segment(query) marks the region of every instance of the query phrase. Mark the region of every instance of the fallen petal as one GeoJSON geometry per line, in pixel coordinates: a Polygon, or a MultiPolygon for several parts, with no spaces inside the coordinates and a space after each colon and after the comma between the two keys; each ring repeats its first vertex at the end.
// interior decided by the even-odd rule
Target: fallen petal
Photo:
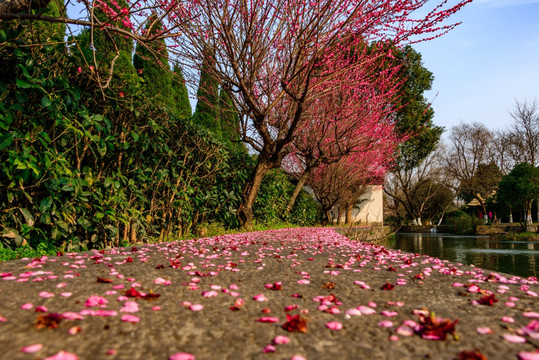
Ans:
{"type": "Polygon", "coordinates": [[[33,353],[37,352],[41,350],[43,346],[42,344],[34,344],[22,348],[21,351],[21,352],[26,353],[33,353]]]}
{"type": "Polygon", "coordinates": [[[493,333],[492,329],[491,329],[488,327],[479,327],[476,329],[477,333],[482,334],[491,334],[493,333]]]}
{"type": "Polygon", "coordinates": [[[61,351],[56,354],[50,357],[45,358],[44,360],[78,360],[78,357],[74,354],[62,351],[61,351]]]}
{"type": "Polygon", "coordinates": [[[513,343],[525,343],[526,341],[527,340],[523,337],[517,335],[507,334],[506,334],[502,337],[507,341],[513,343]]]}
{"type": "Polygon", "coordinates": [[[326,327],[332,330],[340,330],[344,327],[343,326],[340,322],[334,321],[326,323],[326,327]]]}
{"type": "Polygon", "coordinates": [[[273,339],[273,343],[276,344],[280,345],[281,344],[286,344],[290,342],[290,339],[287,337],[282,335],[278,335],[273,339]]]}
{"type": "Polygon", "coordinates": [[[194,304],[189,307],[190,310],[195,312],[200,311],[204,308],[204,306],[200,304],[194,304]]]}
{"type": "Polygon", "coordinates": [[[522,352],[518,353],[518,356],[520,360],[539,360],[539,352],[522,352]]]}
{"type": "Polygon", "coordinates": [[[191,354],[187,353],[178,353],[174,354],[169,357],[169,360],[195,360],[195,356],[191,354]]]}
{"type": "Polygon", "coordinates": [[[124,314],[126,315],[122,315],[121,320],[125,322],[138,323],[140,320],[137,316],[128,314],[124,314]]]}

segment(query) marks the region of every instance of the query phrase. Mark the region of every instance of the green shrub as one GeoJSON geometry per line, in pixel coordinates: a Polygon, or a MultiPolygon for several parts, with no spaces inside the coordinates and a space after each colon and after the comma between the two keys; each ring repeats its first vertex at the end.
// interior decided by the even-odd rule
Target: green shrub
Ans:
{"type": "Polygon", "coordinates": [[[475,228],[480,222],[480,220],[474,216],[469,215],[462,212],[457,215],[459,216],[454,216],[448,219],[448,223],[452,228],[452,232],[462,235],[470,235],[475,234],[475,228]]]}

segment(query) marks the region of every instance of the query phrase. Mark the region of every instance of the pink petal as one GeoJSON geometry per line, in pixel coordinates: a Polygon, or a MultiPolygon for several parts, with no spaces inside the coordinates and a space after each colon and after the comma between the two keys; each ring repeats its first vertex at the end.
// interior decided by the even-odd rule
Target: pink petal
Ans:
{"type": "Polygon", "coordinates": [[[488,327],[479,327],[476,329],[477,333],[482,334],[491,334],[494,332],[488,327]]]}
{"type": "Polygon", "coordinates": [[[516,321],[511,317],[507,316],[503,316],[501,320],[504,322],[514,323],[516,321]]]}
{"type": "Polygon", "coordinates": [[[216,297],[218,294],[217,292],[212,290],[213,291],[206,291],[202,292],[202,296],[206,298],[212,297],[216,297]]]}
{"type": "Polygon", "coordinates": [[[380,314],[387,317],[394,317],[398,315],[398,312],[393,311],[389,311],[385,310],[380,313],[380,314]]]}
{"type": "Polygon", "coordinates": [[[61,351],[56,354],[50,357],[45,358],[44,360],[78,360],[78,357],[74,354],[62,351],[61,351]]]}
{"type": "Polygon", "coordinates": [[[82,328],[78,326],[75,326],[68,329],[68,334],[73,335],[74,335],[80,332],[81,330],[82,332],[82,328]]]}
{"type": "Polygon", "coordinates": [[[369,307],[365,306],[361,306],[358,308],[363,315],[368,315],[377,313],[375,312],[377,311],[369,307]]]}
{"type": "Polygon", "coordinates": [[[513,343],[525,343],[526,341],[527,340],[523,337],[517,335],[507,334],[506,334],[502,337],[507,341],[513,343]]]}
{"type": "Polygon", "coordinates": [[[26,310],[32,309],[33,308],[33,304],[29,303],[24,303],[26,304],[21,305],[21,309],[26,310]]]}
{"type": "Polygon", "coordinates": [[[122,315],[121,320],[125,322],[138,323],[140,320],[137,316],[128,314],[124,314],[126,315],[122,315]]]}
{"type": "Polygon", "coordinates": [[[332,330],[340,330],[344,327],[343,326],[340,322],[334,321],[326,323],[326,327],[332,330]]]}
{"type": "Polygon", "coordinates": [[[539,360],[539,352],[522,352],[518,353],[518,356],[520,360],[539,360]]]}
{"type": "Polygon", "coordinates": [[[190,310],[195,312],[200,311],[204,308],[204,306],[200,304],[194,304],[189,307],[190,310]]]}
{"type": "Polygon", "coordinates": [[[539,313],[535,312],[524,312],[522,315],[526,317],[539,318],[539,313]]]}
{"type": "Polygon", "coordinates": [[[394,331],[398,334],[404,336],[411,336],[414,334],[414,330],[411,328],[407,326],[400,326],[394,331]]]}
{"type": "Polygon", "coordinates": [[[267,345],[263,350],[263,353],[272,353],[276,352],[276,350],[275,346],[271,345],[267,345]]]}
{"type": "Polygon", "coordinates": [[[390,337],[389,335],[389,340],[392,341],[398,341],[400,340],[398,336],[396,335],[391,335],[390,337]]]}
{"type": "Polygon", "coordinates": [[[362,315],[361,311],[355,308],[347,310],[346,310],[345,314],[347,315],[354,316],[360,316],[362,315]]]}
{"type": "Polygon", "coordinates": [[[391,327],[393,326],[393,322],[388,320],[384,320],[386,321],[382,321],[378,323],[378,326],[383,327],[391,327]]]}
{"type": "Polygon", "coordinates": [[[118,314],[117,311],[111,310],[95,310],[97,311],[93,311],[93,316],[107,317],[115,316],[118,314]]]}
{"type": "Polygon", "coordinates": [[[256,322],[271,323],[275,323],[279,321],[279,319],[275,317],[263,317],[255,320],[256,322]]]}
{"type": "Polygon", "coordinates": [[[139,307],[137,303],[132,301],[129,301],[125,303],[122,309],[120,309],[120,312],[127,312],[132,313],[137,312],[139,311],[139,307]]]}
{"type": "Polygon", "coordinates": [[[54,297],[54,294],[49,292],[43,291],[39,293],[39,296],[43,298],[47,298],[54,297]]]}
{"type": "Polygon", "coordinates": [[[290,339],[287,337],[282,335],[278,335],[273,339],[273,343],[276,344],[286,344],[290,342],[290,339]]]}
{"type": "Polygon", "coordinates": [[[263,301],[268,301],[268,297],[267,299],[263,294],[258,294],[253,297],[253,300],[262,302],[263,301]]]}
{"type": "Polygon", "coordinates": [[[62,318],[68,320],[83,320],[84,318],[83,316],[77,313],[73,312],[65,312],[61,314],[61,316],[62,318]]]}
{"type": "Polygon", "coordinates": [[[153,306],[152,309],[153,311],[157,311],[161,310],[161,307],[159,306],[153,306]]]}
{"type": "Polygon", "coordinates": [[[21,351],[21,352],[26,353],[33,353],[37,352],[41,350],[43,346],[42,344],[34,344],[22,348],[21,351]]]}
{"type": "Polygon", "coordinates": [[[43,306],[40,306],[36,307],[35,311],[38,312],[48,312],[48,311],[47,307],[43,306]]]}
{"type": "Polygon", "coordinates": [[[174,354],[169,357],[169,360],[195,360],[195,356],[191,354],[187,353],[178,353],[174,354]]]}
{"type": "Polygon", "coordinates": [[[60,295],[63,297],[68,297],[72,296],[72,293],[70,292],[62,292],[60,295]]]}
{"type": "Polygon", "coordinates": [[[298,280],[297,283],[298,284],[305,285],[310,284],[310,281],[306,279],[300,279],[302,280],[298,280]]]}
{"type": "Polygon", "coordinates": [[[292,356],[291,360],[307,360],[307,359],[300,355],[296,355],[292,356]]]}
{"type": "Polygon", "coordinates": [[[85,306],[88,307],[92,307],[109,303],[107,302],[109,301],[102,297],[93,295],[95,296],[90,296],[85,303],[85,306]]]}

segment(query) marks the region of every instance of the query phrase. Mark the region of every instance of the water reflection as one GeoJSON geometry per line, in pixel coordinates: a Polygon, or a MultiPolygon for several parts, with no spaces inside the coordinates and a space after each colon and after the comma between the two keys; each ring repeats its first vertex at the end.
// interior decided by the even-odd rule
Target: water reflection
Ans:
{"type": "Polygon", "coordinates": [[[398,233],[394,244],[390,244],[390,247],[408,252],[424,254],[462,263],[471,264],[483,268],[526,277],[531,276],[538,277],[539,247],[539,242],[527,241],[509,241],[476,236],[461,236],[450,234],[438,234],[434,233],[412,234],[398,233]]]}

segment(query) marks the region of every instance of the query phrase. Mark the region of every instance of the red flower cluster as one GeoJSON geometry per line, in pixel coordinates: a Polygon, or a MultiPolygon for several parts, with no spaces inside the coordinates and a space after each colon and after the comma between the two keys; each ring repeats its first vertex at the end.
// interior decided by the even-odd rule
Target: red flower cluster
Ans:
{"type": "Polygon", "coordinates": [[[287,322],[285,322],[282,326],[282,328],[290,332],[300,332],[304,333],[307,332],[307,326],[306,328],[307,320],[303,318],[302,318],[298,315],[290,316],[292,315],[286,314],[287,318],[287,322]]]}
{"type": "Polygon", "coordinates": [[[446,340],[447,334],[451,334],[455,340],[458,340],[456,333],[455,327],[458,321],[458,320],[451,321],[450,319],[435,318],[434,312],[429,315],[419,315],[419,325],[420,325],[416,331],[422,338],[432,340],[446,340]]]}
{"type": "Polygon", "coordinates": [[[485,296],[478,300],[477,301],[479,304],[484,305],[492,306],[500,300],[496,299],[495,294],[490,294],[492,295],[485,296]]]}
{"type": "Polygon", "coordinates": [[[386,282],[381,288],[381,290],[393,290],[395,286],[396,285],[391,284],[388,282],[386,282]]]}

